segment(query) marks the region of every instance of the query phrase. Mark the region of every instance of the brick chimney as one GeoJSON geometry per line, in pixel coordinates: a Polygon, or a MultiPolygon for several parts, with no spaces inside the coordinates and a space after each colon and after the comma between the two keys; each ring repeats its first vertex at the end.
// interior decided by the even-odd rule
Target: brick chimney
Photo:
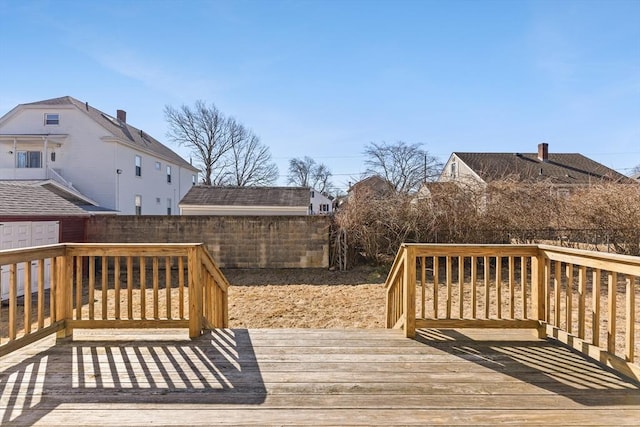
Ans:
{"type": "Polygon", "coordinates": [[[118,120],[124,122],[122,123],[126,123],[126,111],[122,110],[117,110],[117,118],[118,120]]]}
{"type": "Polygon", "coordinates": [[[538,158],[539,160],[544,162],[548,162],[548,143],[541,143],[539,144],[538,145],[538,158]]]}

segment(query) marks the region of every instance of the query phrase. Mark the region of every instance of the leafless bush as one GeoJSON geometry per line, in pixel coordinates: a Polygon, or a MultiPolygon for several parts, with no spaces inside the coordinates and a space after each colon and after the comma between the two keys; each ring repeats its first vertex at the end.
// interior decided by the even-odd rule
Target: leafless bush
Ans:
{"type": "Polygon", "coordinates": [[[410,195],[394,193],[382,196],[365,191],[354,194],[336,216],[337,226],[346,231],[350,242],[365,258],[375,262],[385,262],[393,257],[402,242],[473,243],[492,244],[514,242],[531,243],[545,241],[583,240],[591,248],[611,248],[617,253],[640,255],[640,187],[617,184],[602,184],[566,191],[545,181],[525,184],[506,178],[486,185],[451,183],[432,183],[425,186],[418,194],[410,195]]]}

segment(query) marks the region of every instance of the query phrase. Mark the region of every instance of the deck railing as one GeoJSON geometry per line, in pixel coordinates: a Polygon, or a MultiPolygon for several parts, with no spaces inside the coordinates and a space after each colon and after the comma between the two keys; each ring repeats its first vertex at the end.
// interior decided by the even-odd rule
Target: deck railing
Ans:
{"type": "Polygon", "coordinates": [[[535,328],[541,337],[551,336],[640,381],[640,305],[636,303],[640,288],[640,258],[544,245],[474,245],[402,244],[386,281],[387,301],[386,322],[387,328],[403,328],[407,337],[414,337],[417,328],[535,328]]]}
{"type": "Polygon", "coordinates": [[[206,328],[226,327],[228,323],[227,300],[228,282],[202,244],[62,244],[0,251],[0,293],[3,297],[0,306],[0,356],[56,332],[59,337],[70,336],[74,328],[159,328],[188,327],[190,337],[196,337],[206,328]]]}

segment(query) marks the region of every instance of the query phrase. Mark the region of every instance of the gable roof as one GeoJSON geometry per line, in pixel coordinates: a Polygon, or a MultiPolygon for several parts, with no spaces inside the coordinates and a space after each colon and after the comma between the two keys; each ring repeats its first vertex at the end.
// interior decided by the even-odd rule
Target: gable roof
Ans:
{"type": "Polygon", "coordinates": [[[384,194],[388,192],[393,189],[393,185],[385,179],[377,175],[372,175],[357,182],[351,186],[348,190],[349,194],[350,193],[362,190],[367,189],[377,194],[384,194]]]}
{"type": "Polygon", "coordinates": [[[455,152],[451,154],[456,156],[477,174],[485,182],[508,177],[514,177],[520,181],[533,181],[548,180],[556,184],[588,184],[597,181],[612,181],[626,183],[632,182],[628,177],[616,171],[577,153],[549,153],[547,162],[540,160],[537,153],[483,153],[455,152]]]}
{"type": "Polygon", "coordinates": [[[301,207],[308,207],[310,202],[310,189],[305,187],[250,187],[216,186],[196,185],[191,188],[179,203],[182,206],[189,205],[212,206],[278,206],[301,207]]]}
{"type": "Polygon", "coordinates": [[[116,138],[141,150],[150,152],[179,166],[196,171],[199,169],[196,168],[172,150],[148,134],[141,130],[132,126],[126,122],[118,119],[95,108],[90,106],[88,102],[82,102],[70,96],[66,96],[57,98],[22,104],[18,106],[55,106],[72,105],[85,114],[108,131],[116,138]]]}
{"type": "Polygon", "coordinates": [[[35,186],[23,183],[15,182],[0,182],[0,212],[0,216],[89,216],[87,212],[78,206],[46,189],[40,186],[35,186]]]}

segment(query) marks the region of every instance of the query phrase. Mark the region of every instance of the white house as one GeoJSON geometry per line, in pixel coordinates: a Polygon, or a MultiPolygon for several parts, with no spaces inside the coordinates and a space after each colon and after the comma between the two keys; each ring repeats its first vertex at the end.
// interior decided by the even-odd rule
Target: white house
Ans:
{"type": "Polygon", "coordinates": [[[326,215],[334,213],[334,199],[326,194],[312,189],[310,192],[310,213],[314,215],[317,214],[322,214],[326,215]]]}
{"type": "Polygon", "coordinates": [[[178,213],[178,202],[197,181],[198,169],[191,165],[173,151],[143,131],[128,124],[125,110],[118,110],[115,117],[98,110],[86,103],[65,95],[65,97],[18,105],[0,119],[0,180],[29,180],[41,185],[45,183],[50,187],[81,204],[97,207],[103,210],[112,210],[122,214],[165,215],[178,213]]]}

